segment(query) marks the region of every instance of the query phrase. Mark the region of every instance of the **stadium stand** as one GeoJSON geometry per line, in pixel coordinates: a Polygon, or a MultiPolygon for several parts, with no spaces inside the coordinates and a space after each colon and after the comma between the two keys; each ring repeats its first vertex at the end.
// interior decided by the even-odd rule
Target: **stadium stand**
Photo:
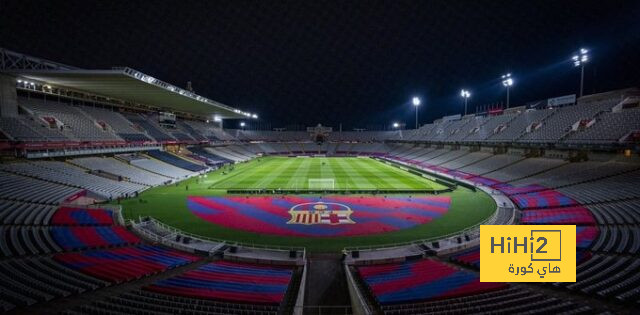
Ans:
{"type": "Polygon", "coordinates": [[[282,267],[230,262],[226,261],[218,261],[203,266],[179,276],[157,282],[145,288],[145,290],[164,294],[180,296],[191,298],[212,299],[232,302],[253,303],[260,303],[277,305],[282,302],[293,273],[290,267],[282,267]]]}
{"type": "Polygon", "coordinates": [[[54,260],[69,268],[76,270],[84,274],[114,283],[118,283],[133,280],[192,262],[196,261],[200,259],[195,256],[162,247],[149,245],[138,245],[140,246],[100,250],[94,250],[79,252],[60,253],[53,256],[54,260]]]}
{"type": "Polygon", "coordinates": [[[52,161],[36,161],[38,162],[1,164],[0,169],[18,174],[37,178],[48,181],[86,189],[107,198],[116,198],[128,195],[132,195],[145,189],[147,187],[141,185],[124,181],[116,181],[88,173],[82,169],[67,163],[52,161]]]}
{"type": "Polygon", "coordinates": [[[133,166],[121,162],[116,159],[112,158],[88,157],[84,157],[82,158],[77,158],[69,160],[70,163],[95,171],[104,172],[120,176],[130,182],[150,186],[155,186],[163,184],[171,180],[170,178],[149,172],[133,166]]]}
{"type": "Polygon", "coordinates": [[[207,167],[193,163],[167,152],[156,150],[152,150],[147,152],[148,155],[154,158],[164,162],[189,171],[194,172],[204,171],[207,167]]]}

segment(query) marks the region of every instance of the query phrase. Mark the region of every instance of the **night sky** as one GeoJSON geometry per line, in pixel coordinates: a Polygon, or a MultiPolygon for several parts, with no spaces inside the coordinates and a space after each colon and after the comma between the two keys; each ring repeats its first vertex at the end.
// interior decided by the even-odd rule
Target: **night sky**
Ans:
{"type": "Polygon", "coordinates": [[[511,71],[516,79],[510,103],[517,105],[544,98],[576,93],[579,85],[579,72],[568,59],[581,47],[589,48],[593,59],[586,68],[585,93],[640,85],[640,1],[477,1],[473,0],[423,1],[57,1],[0,0],[0,47],[84,68],[107,69],[113,66],[128,66],[183,88],[189,80],[198,94],[244,110],[259,113],[262,128],[322,123],[337,128],[340,122],[346,128],[385,128],[395,121],[414,125],[414,110],[409,101],[413,95],[421,96],[420,120],[425,123],[442,116],[461,113],[463,105],[459,92],[462,87],[471,89],[470,107],[504,102],[505,93],[498,76],[511,71]]]}

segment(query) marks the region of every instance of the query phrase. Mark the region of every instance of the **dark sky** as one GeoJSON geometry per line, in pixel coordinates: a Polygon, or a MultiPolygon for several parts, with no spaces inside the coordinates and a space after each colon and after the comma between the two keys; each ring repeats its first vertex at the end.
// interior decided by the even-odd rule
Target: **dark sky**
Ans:
{"type": "Polygon", "coordinates": [[[169,1],[58,1],[0,0],[0,47],[85,68],[109,68],[113,66],[129,66],[181,87],[190,79],[197,93],[244,110],[259,113],[263,126],[280,127],[293,124],[309,125],[318,123],[333,126],[381,128],[395,120],[413,125],[414,113],[409,101],[412,95],[420,95],[424,101],[419,113],[422,122],[463,111],[459,90],[464,86],[472,91],[471,107],[504,101],[505,93],[497,77],[510,70],[516,79],[512,92],[512,105],[577,92],[580,74],[568,61],[574,51],[583,46],[592,50],[592,62],[586,67],[585,92],[591,92],[640,85],[640,1],[499,1],[454,0],[442,1],[169,1]]]}

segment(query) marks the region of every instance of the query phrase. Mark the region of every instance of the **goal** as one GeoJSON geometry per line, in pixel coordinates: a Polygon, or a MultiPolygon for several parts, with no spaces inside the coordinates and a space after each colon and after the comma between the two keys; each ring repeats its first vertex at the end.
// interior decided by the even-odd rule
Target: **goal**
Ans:
{"type": "Polygon", "coordinates": [[[335,182],[333,178],[312,178],[308,179],[308,188],[312,190],[320,190],[331,189],[331,190],[335,188],[335,182]]]}

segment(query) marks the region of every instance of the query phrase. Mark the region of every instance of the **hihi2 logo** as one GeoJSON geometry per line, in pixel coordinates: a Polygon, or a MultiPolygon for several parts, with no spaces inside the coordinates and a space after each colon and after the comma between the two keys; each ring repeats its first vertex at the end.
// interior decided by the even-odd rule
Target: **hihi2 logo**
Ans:
{"type": "Polygon", "coordinates": [[[576,225],[480,225],[480,282],[575,282],[576,276],[576,225]]]}

